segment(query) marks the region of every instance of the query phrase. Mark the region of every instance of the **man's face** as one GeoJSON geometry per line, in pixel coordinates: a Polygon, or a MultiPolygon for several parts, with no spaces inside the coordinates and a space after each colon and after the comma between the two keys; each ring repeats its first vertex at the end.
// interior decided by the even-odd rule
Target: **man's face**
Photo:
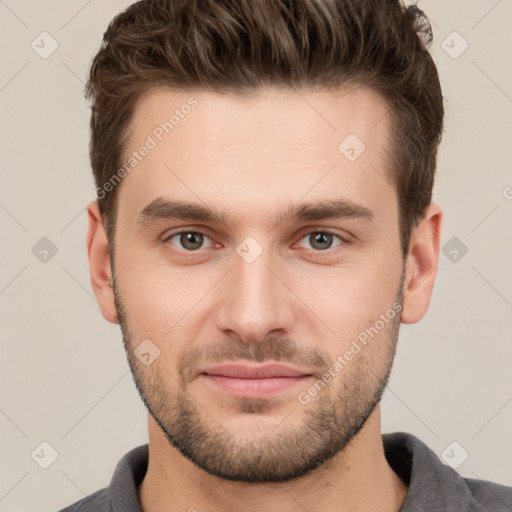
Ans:
{"type": "Polygon", "coordinates": [[[335,93],[294,92],[270,89],[251,99],[201,92],[173,92],[159,89],[145,95],[135,109],[126,157],[152,139],[155,144],[120,183],[115,246],[114,290],[118,315],[131,368],[143,400],[172,445],[201,468],[221,478],[252,482],[284,480],[304,475],[339,452],[363,425],[379,401],[390,372],[399,328],[403,263],[400,247],[397,195],[388,177],[385,152],[389,130],[386,103],[369,89],[335,93]],[[254,367],[277,362],[299,371],[302,377],[260,380],[260,388],[252,381],[214,377],[210,366],[227,363],[254,367]],[[217,212],[219,220],[189,213],[190,218],[168,216],[177,209],[161,206],[167,200],[217,212]],[[193,96],[197,101],[168,133],[155,129],[193,96]],[[335,202],[346,203],[339,216],[323,215],[335,202]],[[147,339],[143,355],[140,360],[133,351],[147,339]]]}

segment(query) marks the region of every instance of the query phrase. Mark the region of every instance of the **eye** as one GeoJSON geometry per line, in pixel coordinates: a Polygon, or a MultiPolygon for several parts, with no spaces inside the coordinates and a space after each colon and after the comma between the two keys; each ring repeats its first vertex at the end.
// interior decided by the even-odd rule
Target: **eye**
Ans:
{"type": "Polygon", "coordinates": [[[206,239],[213,243],[206,233],[199,231],[187,231],[183,230],[181,231],[172,233],[165,238],[163,242],[170,242],[171,244],[176,246],[180,249],[184,249],[189,252],[193,252],[206,247],[202,247],[206,239]],[[176,242],[173,242],[173,239],[176,239],[176,242]]]}
{"type": "MultiPolygon", "coordinates": [[[[324,251],[329,249],[333,247],[333,241],[334,238],[338,238],[341,242],[334,246],[335,247],[346,242],[340,235],[337,235],[328,231],[313,231],[308,234],[300,240],[306,240],[306,242],[310,244],[311,247],[304,247],[308,249],[311,248],[316,251],[324,251]]],[[[299,243],[300,248],[304,246],[299,243]]]]}
{"type": "MultiPolygon", "coordinates": [[[[195,230],[181,230],[170,234],[164,238],[164,242],[169,242],[179,250],[183,250],[186,252],[198,252],[199,250],[214,247],[220,247],[220,245],[213,242],[206,232],[195,230]]],[[[349,242],[342,237],[329,231],[322,230],[318,231],[312,231],[301,238],[301,242],[297,246],[318,252],[326,251],[349,242]],[[340,240],[336,245],[335,239],[340,240]]]]}

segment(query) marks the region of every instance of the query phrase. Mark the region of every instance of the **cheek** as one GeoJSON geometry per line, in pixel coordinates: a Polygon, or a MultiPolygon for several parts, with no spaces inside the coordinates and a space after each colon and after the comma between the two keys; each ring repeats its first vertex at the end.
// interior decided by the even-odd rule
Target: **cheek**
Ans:
{"type": "Polygon", "coordinates": [[[310,278],[301,287],[300,296],[311,310],[336,333],[336,339],[349,343],[355,336],[378,320],[380,315],[390,309],[395,301],[399,283],[400,269],[386,271],[374,265],[366,265],[360,264],[340,269],[331,269],[321,275],[317,275],[310,278]]]}
{"type": "Polygon", "coordinates": [[[186,315],[191,311],[198,302],[213,286],[216,280],[212,275],[212,271],[207,269],[199,270],[188,266],[187,270],[174,268],[165,263],[153,263],[139,259],[132,253],[130,258],[125,258],[116,263],[116,278],[123,303],[130,320],[130,326],[133,331],[148,336],[152,335],[157,339],[161,338],[186,315]]]}

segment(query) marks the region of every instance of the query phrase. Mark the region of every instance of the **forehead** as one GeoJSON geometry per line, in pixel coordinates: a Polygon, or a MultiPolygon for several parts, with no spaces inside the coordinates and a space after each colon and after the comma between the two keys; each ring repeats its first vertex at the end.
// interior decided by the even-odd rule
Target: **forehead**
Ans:
{"type": "Polygon", "coordinates": [[[279,200],[286,207],[306,194],[311,201],[331,194],[339,198],[341,192],[364,204],[364,190],[378,202],[394,202],[390,189],[390,182],[386,178],[389,124],[388,107],[380,95],[368,88],[331,91],[314,91],[268,88],[248,97],[214,93],[202,90],[178,91],[155,87],[146,92],[138,101],[130,124],[124,160],[144,146],[151,147],[124,179],[120,201],[127,201],[139,211],[152,200],[165,195],[191,200],[230,202],[234,209],[249,204],[272,209],[268,202],[279,195],[279,200]]]}
{"type": "Polygon", "coordinates": [[[246,97],[230,94],[223,94],[200,90],[182,91],[158,87],[147,90],[138,100],[130,123],[128,143],[134,146],[144,135],[151,134],[157,138],[165,138],[167,143],[194,145],[199,152],[203,146],[219,148],[226,144],[298,144],[304,147],[312,147],[319,142],[333,146],[345,134],[354,133],[367,145],[374,145],[379,142],[379,136],[388,129],[385,117],[389,107],[386,102],[377,92],[367,88],[340,89],[333,91],[319,91],[276,88],[266,88],[246,97]],[[196,137],[190,138],[192,128],[196,137]]]}

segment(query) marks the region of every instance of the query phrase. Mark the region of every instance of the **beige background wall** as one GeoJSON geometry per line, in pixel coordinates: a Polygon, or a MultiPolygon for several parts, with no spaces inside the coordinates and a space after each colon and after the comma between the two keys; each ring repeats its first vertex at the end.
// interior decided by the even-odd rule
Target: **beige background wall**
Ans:
{"type": "MultiPolygon", "coordinates": [[[[86,205],[92,198],[93,183],[87,156],[89,110],[82,93],[87,70],[109,20],[131,2],[120,0],[84,0],[54,1],[0,0],[0,43],[3,50],[0,77],[1,160],[0,217],[2,252],[0,279],[0,512],[54,511],[106,485],[119,458],[131,448],[146,442],[146,415],[131,378],[122,345],[120,330],[102,319],[91,291],[85,248],[86,205]],[[41,452],[40,442],[48,442],[59,456],[47,469],[42,469],[30,455],[41,452]],[[53,48],[46,31],[59,46],[47,59],[40,56],[53,48]],[[43,249],[49,250],[46,262],[39,260],[43,249]]],[[[432,50],[440,72],[447,112],[446,131],[441,151],[434,199],[445,208],[443,247],[431,309],[421,324],[403,326],[393,375],[383,402],[383,432],[408,431],[418,436],[441,456],[446,448],[455,466],[463,460],[464,450],[470,455],[457,469],[463,475],[512,485],[512,331],[512,139],[511,0],[422,0],[419,4],[432,19],[435,40],[432,50]],[[468,249],[463,256],[460,243],[468,249]]],[[[48,446],[38,464],[51,463],[48,446]]]]}

